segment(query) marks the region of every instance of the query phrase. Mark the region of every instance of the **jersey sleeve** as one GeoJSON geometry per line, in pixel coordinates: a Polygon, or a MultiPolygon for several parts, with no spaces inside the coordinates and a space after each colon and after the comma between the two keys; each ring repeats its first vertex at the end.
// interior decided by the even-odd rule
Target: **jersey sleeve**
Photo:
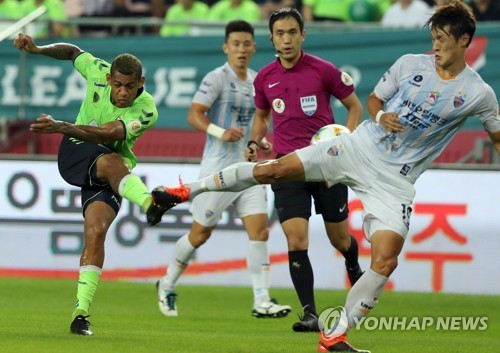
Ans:
{"type": "Polygon", "coordinates": [[[494,92],[492,88],[488,85],[486,85],[485,96],[484,100],[482,102],[478,116],[483,124],[485,130],[489,132],[493,132],[500,131],[500,113],[498,103],[494,92]]]}
{"type": "Polygon", "coordinates": [[[376,96],[381,99],[385,102],[387,102],[395,95],[398,90],[398,83],[404,60],[404,56],[398,59],[384,74],[380,79],[374,89],[376,96]]]}
{"type": "Polygon", "coordinates": [[[158,116],[158,112],[155,104],[151,96],[148,93],[148,96],[140,99],[131,107],[121,114],[119,118],[124,124],[126,129],[126,141],[134,141],[157,122],[158,116]]]}
{"type": "Polygon", "coordinates": [[[106,73],[110,72],[110,64],[103,60],[95,57],[91,53],[84,52],[77,57],[74,62],[74,66],[77,71],[87,80],[93,76],[101,76],[106,73]]]}
{"type": "Polygon", "coordinates": [[[271,107],[267,98],[265,95],[263,77],[263,75],[259,72],[255,78],[255,79],[253,83],[253,91],[254,101],[256,108],[263,110],[267,110],[271,108],[271,107]]]}
{"type": "Polygon", "coordinates": [[[354,92],[354,84],[353,80],[349,74],[345,72],[340,71],[335,65],[329,63],[325,66],[324,75],[327,86],[331,95],[340,100],[347,98],[350,94],[354,92]]]}
{"type": "Polygon", "coordinates": [[[192,102],[201,104],[210,108],[219,96],[222,90],[222,80],[220,76],[215,71],[211,71],[205,76],[199,86],[197,91],[194,96],[192,102]]]}

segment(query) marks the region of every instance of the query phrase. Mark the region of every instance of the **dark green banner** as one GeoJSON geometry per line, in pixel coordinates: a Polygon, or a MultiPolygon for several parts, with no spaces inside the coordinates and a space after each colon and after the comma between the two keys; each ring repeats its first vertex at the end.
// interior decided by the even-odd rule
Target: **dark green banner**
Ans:
{"type": "MultiPolygon", "coordinates": [[[[154,97],[158,105],[160,116],[157,127],[172,128],[187,128],[186,115],[191,99],[204,74],[225,62],[226,58],[222,51],[223,37],[205,37],[175,38],[146,37],[88,38],[75,38],[73,43],[107,61],[112,61],[115,56],[124,52],[132,53],[140,58],[145,68],[146,88],[154,97]]],[[[57,119],[74,121],[82,98],[85,93],[85,83],[69,62],[38,56],[21,54],[8,39],[0,44],[0,117],[33,119],[41,113],[49,113],[57,119]]],[[[391,30],[379,28],[353,29],[306,34],[303,49],[332,62],[342,70],[350,73],[354,79],[358,94],[363,103],[381,76],[399,56],[408,53],[425,53],[431,50],[430,36],[426,30],[391,30]]],[[[500,26],[489,25],[478,28],[475,39],[468,51],[468,63],[480,73],[486,82],[490,84],[498,95],[500,91],[500,26]]],[[[256,70],[275,58],[272,46],[267,36],[256,36],[257,50],[251,66],[256,70]]],[[[345,109],[336,102],[334,112],[339,123],[345,122],[345,109]]],[[[470,119],[466,127],[472,129],[482,129],[477,119],[470,119]]],[[[42,40],[37,44],[49,44],[42,40]]]]}

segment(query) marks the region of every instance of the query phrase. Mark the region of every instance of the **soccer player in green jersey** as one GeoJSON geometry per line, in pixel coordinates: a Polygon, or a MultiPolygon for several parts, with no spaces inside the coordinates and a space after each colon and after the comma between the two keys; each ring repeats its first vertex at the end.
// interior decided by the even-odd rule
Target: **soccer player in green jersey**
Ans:
{"type": "Polygon", "coordinates": [[[59,43],[43,46],[37,46],[31,37],[21,33],[14,41],[14,47],[31,54],[39,54],[62,60],[71,60],[75,68],[87,81],[87,91],[75,123],[56,120],[47,114],[41,114],[31,126],[30,130],[36,133],[59,133],[64,134],[59,150],[58,159],[59,172],[65,181],[81,188],[84,223],[84,247],[81,255],[76,307],[73,313],[70,331],[75,334],[92,335],[88,321],[89,309],[96,291],[104,260],[104,244],[107,231],[119,211],[122,197],[140,206],[147,215],[147,220],[150,225],[158,224],[165,210],[153,203],[148,189],[138,176],[130,172],[136,166],[136,158],[132,150],[134,143],[145,131],[156,123],[158,116],[157,109],[151,95],[144,90],[145,78],[142,74],[142,63],[132,54],[122,54],[116,57],[111,64],[97,58],[74,45],[66,43],[59,43]]]}

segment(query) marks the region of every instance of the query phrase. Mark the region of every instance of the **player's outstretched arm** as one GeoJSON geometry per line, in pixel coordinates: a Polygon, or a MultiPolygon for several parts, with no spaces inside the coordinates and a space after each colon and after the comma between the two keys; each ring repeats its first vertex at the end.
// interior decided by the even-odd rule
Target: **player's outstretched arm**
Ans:
{"type": "Polygon", "coordinates": [[[493,143],[496,150],[499,155],[500,155],[500,130],[493,132],[488,132],[490,138],[493,143]]]}
{"type": "Polygon", "coordinates": [[[14,46],[20,50],[32,54],[36,54],[48,56],[56,59],[63,60],[69,60],[74,61],[78,55],[83,52],[80,48],[72,44],[66,43],[57,43],[44,46],[37,46],[32,37],[22,33],[21,32],[15,40],[14,38],[14,46]]]}
{"type": "Polygon", "coordinates": [[[84,125],[77,125],[67,122],[53,119],[53,117],[42,113],[30,127],[30,131],[37,133],[45,133],[49,134],[54,133],[61,133],[76,138],[76,139],[97,144],[102,143],[124,140],[126,134],[123,122],[117,120],[117,121],[110,122],[97,127],[84,125]]]}

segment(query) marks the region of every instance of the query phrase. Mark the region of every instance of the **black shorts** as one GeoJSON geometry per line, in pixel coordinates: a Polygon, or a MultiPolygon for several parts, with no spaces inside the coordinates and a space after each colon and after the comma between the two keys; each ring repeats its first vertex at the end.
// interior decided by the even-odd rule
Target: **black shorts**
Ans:
{"type": "MultiPolygon", "coordinates": [[[[348,216],[348,191],[347,186],[340,184],[336,184],[328,188],[324,182],[284,182],[271,185],[275,199],[274,201],[280,223],[292,218],[303,218],[307,220],[311,217],[311,213],[312,199],[314,199],[315,210],[316,214],[321,214],[325,222],[330,222],[337,223],[345,220],[348,216]]],[[[276,158],[282,157],[279,153],[276,158]]]]}
{"type": "Polygon", "coordinates": [[[107,204],[118,214],[122,200],[121,196],[114,193],[109,184],[104,183],[97,178],[97,172],[96,163],[99,157],[105,154],[116,153],[111,149],[102,145],[79,141],[64,135],[59,148],[58,159],[58,166],[61,177],[68,183],[81,188],[81,194],[83,210],[83,214],[85,217],[85,210],[88,205],[95,201],[101,201],[107,204]]]}

